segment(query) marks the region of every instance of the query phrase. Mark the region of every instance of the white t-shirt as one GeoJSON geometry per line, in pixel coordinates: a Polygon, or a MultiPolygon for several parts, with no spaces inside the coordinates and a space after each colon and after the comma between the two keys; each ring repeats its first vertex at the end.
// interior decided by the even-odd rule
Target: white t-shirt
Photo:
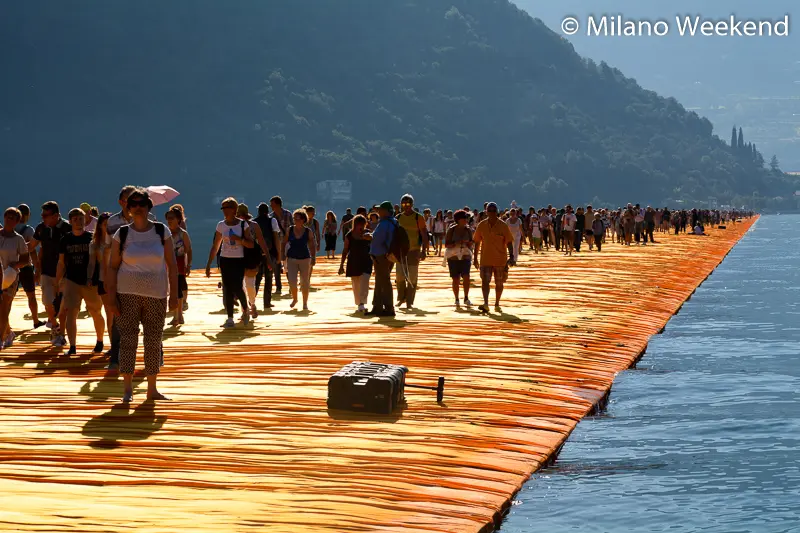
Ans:
{"type": "Polygon", "coordinates": [[[216,231],[223,237],[221,248],[221,257],[230,258],[244,258],[244,246],[239,242],[231,245],[230,236],[232,234],[241,237],[243,236],[242,227],[246,230],[249,230],[249,223],[238,220],[235,226],[228,226],[224,220],[217,223],[216,231]]]}
{"type": "MultiPolygon", "coordinates": [[[[144,232],[137,231],[131,226],[128,231],[124,247],[121,251],[122,261],[118,273],[117,292],[121,294],[131,294],[160,299],[166,299],[169,294],[169,285],[167,268],[164,256],[164,247],[159,236],[154,227],[144,232]]],[[[165,242],[171,247],[171,236],[169,230],[165,228],[165,242]]],[[[113,241],[120,242],[120,235],[119,230],[113,236],[113,241]]]]}
{"type": "Polygon", "coordinates": [[[576,214],[572,213],[565,213],[563,217],[562,224],[562,231],[573,231],[577,222],[576,214]]]}
{"type": "Polygon", "coordinates": [[[93,232],[96,230],[98,219],[92,216],[89,223],[85,225],[84,230],[87,232],[95,233],[93,232]]]}
{"type": "Polygon", "coordinates": [[[533,224],[531,224],[531,234],[533,238],[541,238],[542,236],[541,230],[538,223],[538,220],[535,220],[533,224]]]}
{"type": "Polygon", "coordinates": [[[5,236],[0,233],[0,263],[3,269],[7,268],[12,263],[18,262],[21,256],[28,254],[28,249],[24,238],[19,234],[15,232],[10,236],[5,236]]]}
{"type": "Polygon", "coordinates": [[[521,228],[522,230],[522,221],[518,217],[516,223],[512,222],[510,218],[507,222],[507,224],[511,232],[513,237],[517,240],[521,239],[522,233],[521,228]]]}

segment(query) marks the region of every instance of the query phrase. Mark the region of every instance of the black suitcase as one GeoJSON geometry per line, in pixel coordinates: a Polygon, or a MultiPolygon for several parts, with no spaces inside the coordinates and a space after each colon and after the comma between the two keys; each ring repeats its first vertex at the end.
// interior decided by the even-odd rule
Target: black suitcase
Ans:
{"type": "Polygon", "coordinates": [[[385,414],[391,414],[397,406],[404,402],[405,379],[408,369],[404,366],[383,364],[368,362],[352,362],[344,367],[329,378],[327,404],[330,409],[354,410],[385,414]]]}

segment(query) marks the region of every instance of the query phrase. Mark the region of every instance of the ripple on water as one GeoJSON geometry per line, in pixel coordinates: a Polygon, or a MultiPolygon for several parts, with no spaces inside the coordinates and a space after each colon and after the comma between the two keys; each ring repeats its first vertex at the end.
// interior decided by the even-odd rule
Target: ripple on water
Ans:
{"type": "Polygon", "coordinates": [[[800,216],[763,217],[669,323],[664,334],[653,337],[638,368],[618,375],[605,416],[586,419],[578,425],[553,466],[535,475],[524,487],[503,526],[502,532],[563,531],[609,532],[648,531],[713,532],[800,532],[800,351],[797,347],[800,340],[800,308],[793,293],[800,290],[800,269],[786,265],[800,265],[800,235],[795,235],[800,216]],[[784,234],[790,242],[770,236],[784,234]]]}

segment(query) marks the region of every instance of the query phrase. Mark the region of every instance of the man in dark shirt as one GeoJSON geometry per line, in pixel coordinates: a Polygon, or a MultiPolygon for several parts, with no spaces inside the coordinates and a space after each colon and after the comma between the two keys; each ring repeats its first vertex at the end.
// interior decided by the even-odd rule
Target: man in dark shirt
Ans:
{"type": "MultiPolygon", "coordinates": [[[[60,248],[60,241],[64,235],[71,233],[72,229],[70,225],[61,218],[58,204],[52,200],[42,205],[42,218],[43,222],[36,227],[33,238],[28,243],[29,250],[34,251],[37,247],[42,246],[38,255],[39,263],[37,270],[41,273],[41,281],[42,299],[48,315],[48,325],[51,329],[58,330],[59,322],[63,322],[64,316],[57,304],[58,296],[60,292],[56,279],[60,248]]],[[[56,335],[53,342],[60,341],[56,335]]],[[[62,338],[58,345],[64,345],[62,338]]]]}
{"type": "Polygon", "coordinates": [[[66,308],[66,329],[70,345],[68,356],[76,354],[77,317],[80,310],[82,301],[86,301],[87,309],[93,320],[97,336],[97,342],[93,353],[102,353],[105,321],[101,312],[102,304],[97,287],[92,286],[89,274],[90,246],[92,242],[93,234],[84,231],[85,215],[82,210],[76,208],[69,212],[69,218],[72,232],[63,236],[60,243],[57,283],[63,290],[62,307],[66,308]]]}
{"type": "Polygon", "coordinates": [[[646,244],[649,236],[650,243],[655,243],[654,239],[655,219],[655,210],[651,206],[647,206],[644,216],[644,244],[646,244]]]}
{"type": "Polygon", "coordinates": [[[351,208],[346,208],[346,214],[342,216],[341,222],[338,234],[346,235],[350,231],[351,227],[351,223],[354,218],[351,208]]]}
{"type": "Polygon", "coordinates": [[[580,252],[580,248],[582,243],[584,231],[585,231],[586,216],[583,207],[578,207],[575,214],[576,218],[576,224],[574,238],[574,247],[576,252],[580,252]]]}

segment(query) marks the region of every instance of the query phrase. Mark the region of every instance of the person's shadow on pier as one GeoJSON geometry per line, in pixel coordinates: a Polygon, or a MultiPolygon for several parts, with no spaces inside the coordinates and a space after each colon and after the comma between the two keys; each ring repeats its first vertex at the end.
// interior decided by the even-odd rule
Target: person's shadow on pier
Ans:
{"type": "Polygon", "coordinates": [[[203,336],[215,344],[229,344],[241,342],[249,338],[258,337],[262,331],[270,326],[261,324],[257,328],[251,325],[247,326],[241,326],[223,330],[213,335],[207,333],[203,333],[203,336]]]}
{"type": "MultiPolygon", "coordinates": [[[[94,403],[107,401],[113,398],[122,398],[123,394],[123,380],[119,379],[117,374],[107,374],[101,379],[93,379],[86,382],[79,390],[79,394],[89,397],[88,402],[94,403]]],[[[141,372],[135,372],[132,378],[133,389],[145,381],[145,375],[141,372]]]]}
{"type": "Polygon", "coordinates": [[[155,400],[146,400],[131,413],[129,405],[120,403],[114,406],[107,412],[90,419],[84,426],[82,432],[84,436],[96,439],[90,442],[89,447],[103,449],[116,448],[120,446],[120,441],[139,441],[147,439],[162,428],[167,419],[166,415],[157,415],[155,409],[155,400]]]}
{"type": "Polygon", "coordinates": [[[484,313],[474,308],[467,308],[460,307],[455,310],[460,314],[467,314],[474,317],[485,317],[496,321],[510,323],[522,323],[529,322],[529,320],[521,318],[515,315],[509,314],[505,312],[496,313],[484,313]]]}
{"type": "Polygon", "coordinates": [[[180,329],[180,325],[175,326],[171,326],[163,330],[163,339],[170,339],[185,335],[185,332],[180,329]]]}
{"type": "Polygon", "coordinates": [[[426,311],[415,307],[411,309],[404,308],[399,310],[402,314],[406,315],[410,315],[423,317],[428,315],[432,315],[439,314],[439,311],[426,311]]]}
{"type": "Polygon", "coordinates": [[[16,357],[8,356],[1,358],[11,366],[23,366],[34,363],[36,369],[46,375],[53,374],[60,370],[64,370],[71,375],[88,375],[92,370],[102,368],[103,362],[99,354],[87,353],[68,357],[61,347],[49,346],[20,354],[16,357]]]}

